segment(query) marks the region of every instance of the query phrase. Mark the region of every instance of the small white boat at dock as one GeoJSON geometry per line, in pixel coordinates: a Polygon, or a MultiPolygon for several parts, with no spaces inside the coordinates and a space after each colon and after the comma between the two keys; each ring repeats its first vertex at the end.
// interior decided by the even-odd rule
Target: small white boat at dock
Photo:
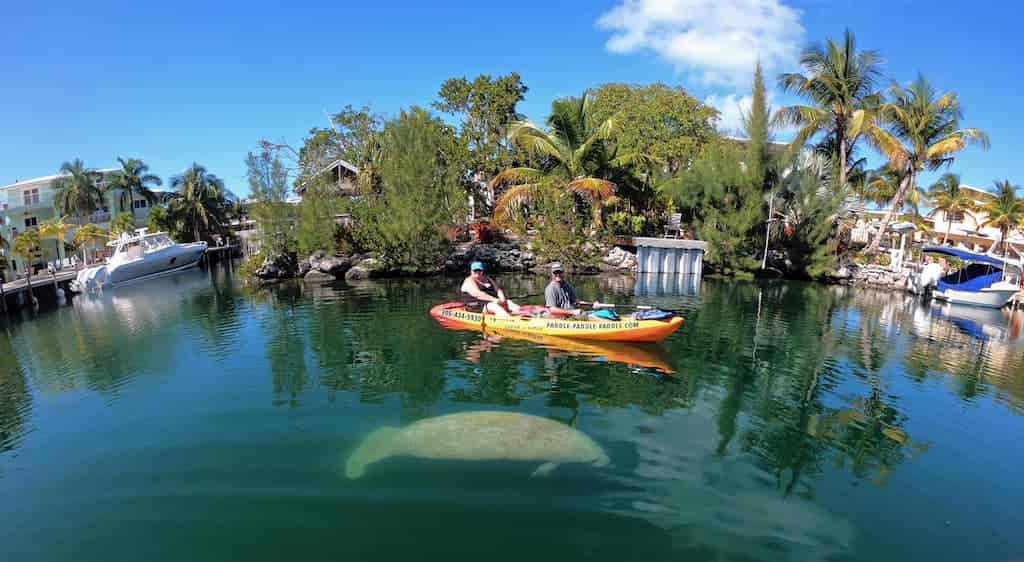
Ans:
{"type": "Polygon", "coordinates": [[[931,295],[934,299],[951,303],[992,308],[1001,308],[1010,302],[1020,289],[1022,267],[1020,261],[986,254],[980,254],[955,248],[933,246],[923,248],[922,252],[942,254],[960,259],[964,263],[961,268],[935,279],[919,279],[915,292],[922,292],[931,286],[931,295]]]}

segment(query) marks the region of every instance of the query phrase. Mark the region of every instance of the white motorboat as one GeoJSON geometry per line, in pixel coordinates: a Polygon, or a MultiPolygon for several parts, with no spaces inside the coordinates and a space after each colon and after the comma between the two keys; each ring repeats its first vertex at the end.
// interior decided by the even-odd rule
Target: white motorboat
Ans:
{"type": "Polygon", "coordinates": [[[207,249],[206,242],[183,244],[176,243],[164,232],[148,233],[146,228],[136,230],[134,234],[123,233],[120,237],[106,244],[115,248],[113,254],[105,264],[83,269],[71,284],[71,289],[77,292],[109,287],[152,278],[190,268],[198,264],[207,249]]]}
{"type": "Polygon", "coordinates": [[[986,254],[979,254],[954,248],[940,247],[924,247],[923,252],[938,253],[956,257],[964,261],[964,267],[938,278],[934,283],[931,294],[934,299],[951,303],[993,308],[1001,308],[1007,304],[1020,289],[1021,264],[1016,260],[1007,259],[986,254]]]}

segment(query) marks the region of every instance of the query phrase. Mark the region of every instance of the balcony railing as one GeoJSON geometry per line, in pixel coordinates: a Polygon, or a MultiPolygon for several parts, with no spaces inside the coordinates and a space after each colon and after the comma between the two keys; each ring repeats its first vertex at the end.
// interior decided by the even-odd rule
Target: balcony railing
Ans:
{"type": "Polygon", "coordinates": [[[66,223],[80,226],[85,224],[106,222],[110,220],[111,216],[110,212],[99,212],[83,217],[70,216],[65,219],[66,223]]]}

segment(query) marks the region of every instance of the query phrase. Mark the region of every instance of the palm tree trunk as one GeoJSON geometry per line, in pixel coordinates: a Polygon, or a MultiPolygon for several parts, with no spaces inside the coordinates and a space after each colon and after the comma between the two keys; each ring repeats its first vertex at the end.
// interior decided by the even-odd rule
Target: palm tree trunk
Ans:
{"type": "Polygon", "coordinates": [[[839,143],[839,160],[840,158],[839,167],[840,165],[839,174],[839,187],[841,188],[845,186],[847,181],[847,142],[844,134],[839,143]]]}
{"type": "Polygon", "coordinates": [[[891,205],[884,218],[874,239],[865,253],[871,254],[875,254],[879,252],[880,244],[885,235],[886,230],[888,225],[892,219],[893,215],[897,214],[902,206],[906,195],[912,187],[916,180],[916,170],[911,170],[907,177],[902,181],[900,187],[894,196],[891,205]]]}
{"type": "Polygon", "coordinates": [[[948,211],[945,212],[945,217],[947,221],[947,230],[942,241],[942,246],[946,245],[951,229],[952,224],[949,215],[948,211]]]}

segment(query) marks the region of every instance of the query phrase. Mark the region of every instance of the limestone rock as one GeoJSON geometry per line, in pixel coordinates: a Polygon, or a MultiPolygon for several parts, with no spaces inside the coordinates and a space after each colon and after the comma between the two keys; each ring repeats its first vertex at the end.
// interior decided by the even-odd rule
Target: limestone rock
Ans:
{"type": "Polygon", "coordinates": [[[295,256],[291,254],[266,255],[264,261],[256,271],[256,276],[260,279],[266,280],[271,279],[282,279],[295,277],[299,270],[298,262],[295,256]]]}
{"type": "Polygon", "coordinates": [[[329,283],[335,281],[335,277],[330,274],[322,272],[317,269],[310,269],[303,278],[303,282],[320,283],[329,283]]]}
{"type": "Polygon", "coordinates": [[[348,270],[351,266],[351,262],[349,258],[344,256],[324,257],[317,263],[317,269],[324,274],[328,274],[336,278],[343,278],[348,270]]]}
{"type": "Polygon", "coordinates": [[[615,269],[631,271],[635,271],[637,266],[636,256],[632,253],[622,249],[617,246],[612,246],[601,260],[602,264],[615,269]]]}
{"type": "Polygon", "coordinates": [[[382,263],[378,259],[370,257],[362,260],[348,269],[344,276],[346,281],[364,280],[374,277],[379,277],[385,273],[385,269],[382,263]]]}

